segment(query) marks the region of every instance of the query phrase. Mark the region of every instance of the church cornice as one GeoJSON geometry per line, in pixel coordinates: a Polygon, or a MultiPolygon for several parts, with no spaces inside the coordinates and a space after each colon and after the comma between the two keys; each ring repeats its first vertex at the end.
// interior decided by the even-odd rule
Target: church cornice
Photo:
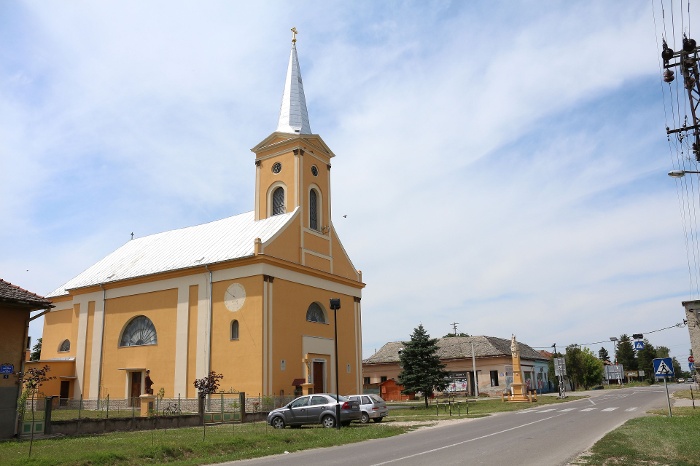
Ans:
{"type": "MultiPolygon", "coordinates": [[[[273,133],[251,149],[250,150],[256,154],[267,151],[274,151],[276,155],[295,149],[301,149],[312,153],[314,149],[323,153],[330,158],[335,157],[335,155],[319,135],[311,134],[307,134],[293,135],[285,133],[276,132],[273,133]],[[304,146],[304,143],[312,148],[304,146]]],[[[274,155],[272,154],[265,154],[262,158],[274,155]]]]}

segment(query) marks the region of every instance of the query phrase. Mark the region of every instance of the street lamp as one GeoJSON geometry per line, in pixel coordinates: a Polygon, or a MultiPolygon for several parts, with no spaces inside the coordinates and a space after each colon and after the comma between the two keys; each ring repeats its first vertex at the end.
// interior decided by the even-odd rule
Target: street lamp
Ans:
{"type": "Polygon", "coordinates": [[[685,176],[685,174],[691,173],[692,174],[699,174],[700,172],[700,171],[684,170],[673,170],[669,172],[668,171],[668,175],[675,178],[681,178],[685,176]]]}
{"type": "MultiPolygon", "coordinates": [[[[616,356],[616,347],[618,339],[617,337],[610,337],[610,341],[613,342],[613,348],[614,354],[613,352],[614,359],[613,357],[615,365],[617,363],[616,356]]],[[[669,174],[670,176],[670,173],[669,174]]]]}
{"type": "Polygon", "coordinates": [[[341,308],[340,299],[336,298],[332,298],[330,301],[330,307],[334,312],[334,327],[335,359],[335,366],[336,400],[336,426],[338,430],[341,427],[340,416],[341,409],[339,401],[339,383],[338,360],[337,323],[337,310],[341,308]]]}

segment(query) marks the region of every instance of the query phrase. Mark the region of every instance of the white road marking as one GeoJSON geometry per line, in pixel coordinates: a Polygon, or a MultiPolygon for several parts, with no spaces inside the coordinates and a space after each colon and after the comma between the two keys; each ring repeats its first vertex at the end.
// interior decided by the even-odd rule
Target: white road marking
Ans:
{"type": "Polygon", "coordinates": [[[397,462],[431,453],[453,447],[469,443],[486,438],[522,428],[552,419],[561,415],[560,413],[555,415],[551,416],[517,426],[513,427],[489,434],[474,438],[448,445],[407,456],[375,464],[372,466],[379,466],[397,462]]]}
{"type": "Polygon", "coordinates": [[[619,408],[617,407],[609,407],[611,408],[607,408],[600,410],[603,412],[610,412],[615,410],[619,408]]]}
{"type": "Polygon", "coordinates": [[[595,410],[597,408],[587,408],[580,410],[583,412],[587,412],[595,410]]]}
{"type": "Polygon", "coordinates": [[[625,409],[626,412],[632,412],[637,410],[639,408],[637,407],[633,407],[625,409]]]}
{"type": "Polygon", "coordinates": [[[563,409],[559,411],[561,412],[567,412],[575,410],[577,408],[566,408],[568,409],[563,409]]]}

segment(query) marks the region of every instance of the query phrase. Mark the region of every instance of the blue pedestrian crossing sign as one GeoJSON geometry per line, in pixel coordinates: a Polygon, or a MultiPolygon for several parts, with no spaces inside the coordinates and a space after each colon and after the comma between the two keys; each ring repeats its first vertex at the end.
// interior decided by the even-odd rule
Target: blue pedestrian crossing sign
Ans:
{"type": "Polygon", "coordinates": [[[644,341],[642,340],[637,340],[635,341],[634,342],[634,350],[643,350],[644,348],[644,341]]]}
{"type": "Polygon", "coordinates": [[[691,372],[695,372],[695,366],[694,362],[690,362],[688,363],[689,371],[691,372]]]}
{"type": "Polygon", "coordinates": [[[672,360],[671,358],[653,358],[653,364],[654,372],[656,377],[673,377],[674,375],[672,360]]]}

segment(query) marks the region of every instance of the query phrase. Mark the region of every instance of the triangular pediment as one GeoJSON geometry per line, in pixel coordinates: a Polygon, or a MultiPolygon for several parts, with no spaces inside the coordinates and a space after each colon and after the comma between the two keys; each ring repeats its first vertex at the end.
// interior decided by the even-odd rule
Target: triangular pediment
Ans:
{"type": "Polygon", "coordinates": [[[336,156],[319,135],[311,134],[292,134],[280,132],[274,132],[250,150],[256,154],[264,151],[277,149],[289,144],[293,148],[307,146],[313,147],[322,152],[326,153],[329,158],[336,156]]]}

